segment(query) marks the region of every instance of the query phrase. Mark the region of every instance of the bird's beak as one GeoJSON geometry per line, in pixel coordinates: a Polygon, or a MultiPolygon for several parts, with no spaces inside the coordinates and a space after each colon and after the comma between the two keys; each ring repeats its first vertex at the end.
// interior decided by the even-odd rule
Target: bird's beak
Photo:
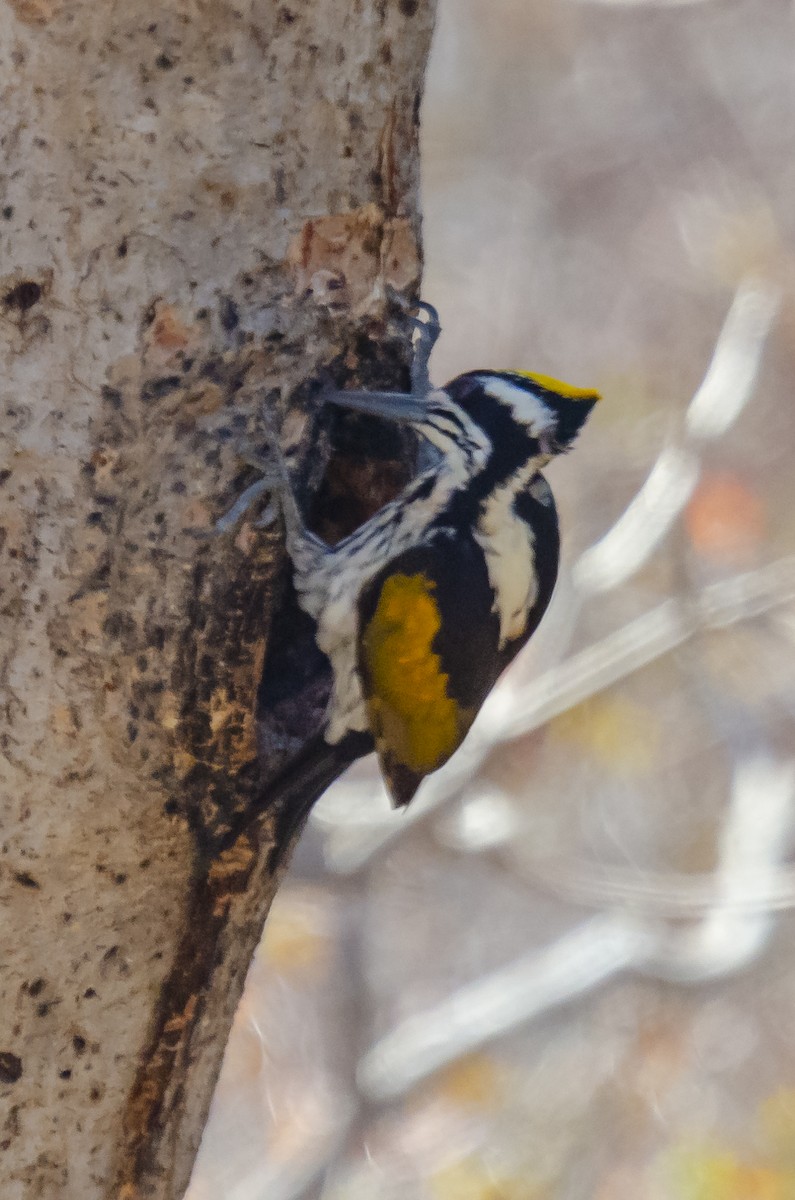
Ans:
{"type": "Polygon", "coordinates": [[[389,420],[419,424],[427,418],[427,403],[425,399],[401,393],[366,391],[333,391],[326,394],[327,401],[337,405],[389,420]]]}

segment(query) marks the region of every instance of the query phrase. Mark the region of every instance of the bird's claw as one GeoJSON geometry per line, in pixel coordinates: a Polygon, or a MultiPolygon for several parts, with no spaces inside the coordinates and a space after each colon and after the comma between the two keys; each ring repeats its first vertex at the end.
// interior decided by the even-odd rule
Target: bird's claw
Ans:
{"type": "MultiPolygon", "coordinates": [[[[274,489],[274,480],[264,476],[244,490],[229,510],[218,519],[215,523],[214,529],[216,533],[226,533],[235,526],[242,517],[262,495],[274,489]]],[[[268,509],[273,506],[268,505],[268,509]]]]}
{"type": "Polygon", "coordinates": [[[416,335],[414,340],[411,373],[412,394],[417,395],[426,395],[432,388],[429,371],[429,362],[434,347],[441,332],[441,324],[437,309],[428,302],[418,301],[415,306],[426,319],[421,316],[412,316],[411,321],[416,335]]]}

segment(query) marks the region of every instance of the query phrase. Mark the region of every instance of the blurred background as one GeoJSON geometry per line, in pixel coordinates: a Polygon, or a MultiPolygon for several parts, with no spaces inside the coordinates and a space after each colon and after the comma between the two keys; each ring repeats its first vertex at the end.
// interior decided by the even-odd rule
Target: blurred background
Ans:
{"type": "Polygon", "coordinates": [[[361,763],[318,804],[274,907],[237,1018],[189,1197],[198,1200],[784,1200],[795,1199],[795,739],[795,403],[795,272],[795,16],[787,0],[580,0],[442,0],[424,110],[425,297],[440,307],[445,328],[431,366],[437,383],[473,367],[525,368],[601,389],[604,398],[572,455],[548,469],[563,524],[564,562],[556,597],[541,629],[487,704],[463,751],[425,786],[406,814],[392,814],[373,764],[361,763]]]}

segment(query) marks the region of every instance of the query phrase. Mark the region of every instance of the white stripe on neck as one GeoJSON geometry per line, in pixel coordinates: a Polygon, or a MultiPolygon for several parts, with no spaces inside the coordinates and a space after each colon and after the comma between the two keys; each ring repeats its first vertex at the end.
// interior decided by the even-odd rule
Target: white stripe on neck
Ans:
{"type": "Polygon", "coordinates": [[[534,539],[532,529],[514,510],[515,497],[527,488],[529,481],[539,468],[540,461],[533,459],[487,497],[483,503],[474,536],[484,553],[490,582],[495,594],[493,610],[498,616],[500,624],[500,648],[523,633],[527,623],[528,614],[537,596],[538,582],[535,566],[534,539]]]}

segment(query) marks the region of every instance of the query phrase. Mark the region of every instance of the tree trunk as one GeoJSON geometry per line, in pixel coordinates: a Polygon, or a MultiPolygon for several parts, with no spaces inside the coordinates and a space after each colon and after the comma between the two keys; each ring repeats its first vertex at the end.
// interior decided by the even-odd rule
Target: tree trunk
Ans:
{"type": "MultiPolygon", "coordinates": [[[[0,1028],[0,1190],[6,1200],[180,1197],[187,1183],[236,1002],[295,828],[275,825],[269,755],[257,759],[254,709],[269,627],[283,591],[285,567],[278,527],[259,530],[249,515],[231,532],[213,533],[214,522],[256,476],[239,458],[245,440],[263,443],[262,404],[305,459],[318,427],[318,380],[353,372],[386,386],[400,385],[407,349],[407,325],[387,321],[389,286],[410,297],[418,283],[417,113],[432,18],[432,0],[244,0],[240,3],[105,4],[92,0],[9,0],[0,13],[0,247],[0,342],[3,354],[0,496],[0,634],[2,773],[0,1028]]],[[[311,457],[317,477],[327,453],[322,439],[311,457]]],[[[292,729],[292,751],[315,731],[292,729]]]]}

